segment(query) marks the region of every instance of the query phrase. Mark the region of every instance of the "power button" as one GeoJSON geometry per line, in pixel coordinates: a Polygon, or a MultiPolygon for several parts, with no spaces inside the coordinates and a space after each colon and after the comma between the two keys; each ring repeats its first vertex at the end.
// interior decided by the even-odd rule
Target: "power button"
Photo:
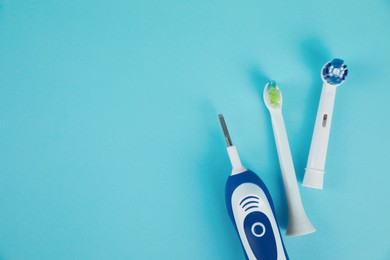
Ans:
{"type": "Polygon", "coordinates": [[[257,222],[252,225],[251,230],[252,234],[257,237],[261,237],[265,234],[266,230],[265,226],[261,222],[257,222]]]}

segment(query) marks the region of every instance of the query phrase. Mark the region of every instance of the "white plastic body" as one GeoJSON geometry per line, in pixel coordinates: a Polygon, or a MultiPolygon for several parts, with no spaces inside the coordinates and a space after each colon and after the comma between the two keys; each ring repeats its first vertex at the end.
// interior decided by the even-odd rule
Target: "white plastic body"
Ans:
{"type": "Polygon", "coordinates": [[[296,236],[303,235],[315,232],[316,230],[308,218],[303,207],[295,172],[289,144],[284,121],[282,114],[281,107],[275,108],[269,107],[273,130],[282,174],[288,207],[288,226],[286,232],[286,236],[296,236]]]}
{"type": "Polygon", "coordinates": [[[229,146],[228,145],[227,150],[231,164],[232,164],[232,170],[231,175],[233,175],[241,173],[247,171],[247,170],[242,164],[237,150],[235,146],[229,146]]]}
{"type": "Polygon", "coordinates": [[[279,235],[279,230],[273,213],[270,205],[264,192],[256,185],[252,183],[243,183],[235,189],[233,193],[231,198],[232,208],[237,229],[245,251],[247,255],[249,260],[255,260],[256,258],[251,248],[244,230],[244,221],[246,217],[251,213],[257,211],[264,213],[270,221],[272,227],[272,231],[268,230],[264,230],[264,232],[272,232],[278,235],[274,235],[277,249],[278,260],[282,260],[286,259],[286,257],[281,239],[279,235]],[[243,207],[240,205],[240,201],[244,198],[251,195],[256,195],[259,199],[258,204],[258,208],[248,209],[250,210],[245,211],[243,207]]]}
{"type": "Polygon", "coordinates": [[[323,181],[325,170],[325,165],[330,132],[335,98],[337,86],[331,85],[325,82],[324,83],[322,89],[320,100],[315,123],[308,159],[302,186],[319,189],[323,189],[323,181]]]}

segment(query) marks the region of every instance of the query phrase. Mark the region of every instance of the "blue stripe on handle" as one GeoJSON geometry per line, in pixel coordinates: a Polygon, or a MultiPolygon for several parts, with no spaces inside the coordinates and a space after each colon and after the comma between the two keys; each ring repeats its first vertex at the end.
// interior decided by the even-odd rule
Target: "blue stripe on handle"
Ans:
{"type": "Polygon", "coordinates": [[[240,205],[245,201],[248,199],[252,198],[256,199],[260,199],[256,196],[248,196],[243,199],[241,201],[239,205],[240,205]]]}

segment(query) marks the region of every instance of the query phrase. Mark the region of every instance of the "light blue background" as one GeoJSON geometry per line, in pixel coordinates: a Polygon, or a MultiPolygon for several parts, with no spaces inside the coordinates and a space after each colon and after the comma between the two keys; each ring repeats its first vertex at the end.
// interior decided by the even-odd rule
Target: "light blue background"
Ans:
{"type": "Polygon", "coordinates": [[[225,210],[224,187],[230,167],[217,114],[223,113],[245,165],[257,172],[268,186],[274,199],[286,246],[291,259],[390,259],[390,220],[389,123],[390,1],[280,1],[262,0],[240,1],[154,1],[128,0],[98,1],[0,0],[0,259],[243,259],[242,247],[225,210]],[[277,79],[284,96],[284,115],[299,182],[303,177],[322,83],[319,74],[322,65],[333,57],[344,57],[350,69],[350,75],[344,85],[338,89],[326,170],[324,191],[301,189],[305,208],[318,233],[301,237],[284,237],[287,215],[283,187],[269,116],[262,101],[261,92],[268,79],[277,79]]]}

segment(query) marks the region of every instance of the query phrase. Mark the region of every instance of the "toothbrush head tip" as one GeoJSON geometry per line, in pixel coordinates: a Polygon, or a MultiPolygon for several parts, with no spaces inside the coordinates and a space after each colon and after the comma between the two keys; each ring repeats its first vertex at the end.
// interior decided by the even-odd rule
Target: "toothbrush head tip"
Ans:
{"type": "Polygon", "coordinates": [[[322,78],[324,82],[325,80],[328,84],[337,86],[342,84],[345,80],[348,74],[348,70],[347,66],[342,59],[338,58],[335,58],[324,65],[322,71],[322,78]]]}
{"type": "Polygon", "coordinates": [[[269,82],[267,87],[268,97],[270,98],[268,98],[270,106],[274,107],[275,108],[279,108],[281,105],[281,94],[279,89],[277,86],[275,81],[273,80],[269,82]]]}

